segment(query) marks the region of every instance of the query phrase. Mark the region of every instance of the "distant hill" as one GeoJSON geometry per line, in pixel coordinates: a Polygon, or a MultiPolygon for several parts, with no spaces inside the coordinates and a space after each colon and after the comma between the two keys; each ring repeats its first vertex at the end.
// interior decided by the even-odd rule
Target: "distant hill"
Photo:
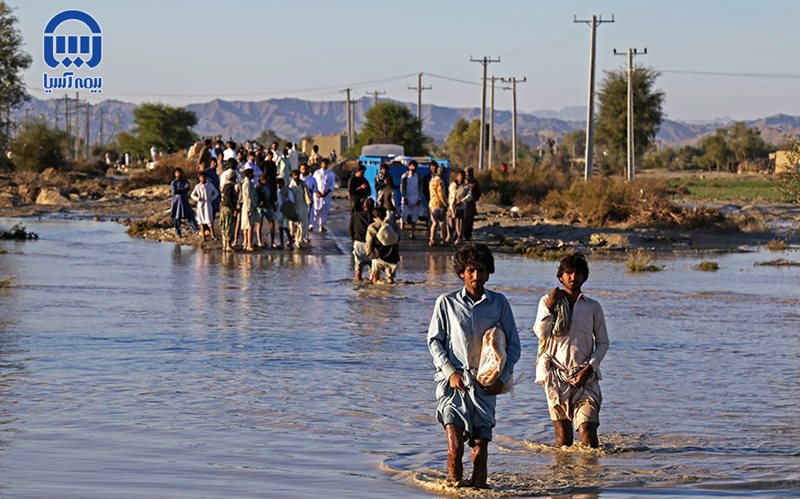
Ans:
{"type": "MultiPolygon", "coordinates": [[[[239,140],[254,138],[267,129],[272,129],[281,137],[299,141],[302,137],[318,134],[332,134],[341,132],[346,128],[345,103],[341,101],[311,101],[289,98],[280,98],[261,101],[229,101],[217,99],[204,103],[191,104],[185,107],[197,114],[198,120],[195,130],[200,136],[213,136],[232,137],[239,140]]],[[[557,140],[566,133],[585,128],[585,107],[575,106],[555,111],[547,110],[518,114],[519,140],[536,147],[550,137],[557,140]]],[[[91,142],[97,141],[100,135],[101,115],[104,141],[117,132],[130,130],[133,126],[132,115],[135,104],[114,100],[105,100],[93,107],[90,128],[91,142]]],[[[479,118],[480,108],[455,108],[423,104],[424,132],[438,143],[443,143],[456,121],[461,118],[469,120],[479,118]]],[[[657,135],[658,140],[670,145],[694,144],[702,136],[711,133],[724,124],[718,121],[705,123],[664,120],[657,135]]],[[[777,144],[783,142],[785,135],[800,135],[800,116],[777,115],[747,122],[749,126],[760,128],[764,140],[777,144]]],[[[64,100],[43,100],[32,98],[30,102],[14,113],[18,120],[25,114],[46,116],[52,123],[57,106],[59,111],[58,124],[63,128],[64,100]]],[[[509,141],[511,134],[511,111],[495,111],[495,127],[498,137],[509,141]]],[[[372,100],[365,97],[355,103],[356,129],[364,122],[366,113],[372,105],[372,100]]],[[[85,110],[81,110],[79,127],[84,128],[85,110]]],[[[417,105],[404,102],[415,114],[417,105]]]]}

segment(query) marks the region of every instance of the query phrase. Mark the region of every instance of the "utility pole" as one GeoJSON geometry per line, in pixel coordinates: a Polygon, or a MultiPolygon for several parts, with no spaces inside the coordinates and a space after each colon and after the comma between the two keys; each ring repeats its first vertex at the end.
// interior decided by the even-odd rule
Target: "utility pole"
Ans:
{"type": "Polygon", "coordinates": [[[79,92],[76,91],[74,114],[75,118],[74,137],[73,143],[74,153],[74,159],[78,159],[80,152],[80,144],[79,113],[80,109],[79,92]]]}
{"type": "Polygon", "coordinates": [[[594,126],[593,122],[594,116],[594,97],[595,75],[596,33],[597,26],[603,23],[614,23],[614,16],[609,20],[603,20],[601,16],[593,15],[591,20],[579,20],[575,17],[573,22],[580,23],[587,23],[591,28],[591,35],[589,65],[589,74],[586,139],[585,154],[585,165],[584,180],[587,181],[592,174],[593,162],[594,130],[594,126]]]}
{"type": "Polygon", "coordinates": [[[481,63],[483,67],[482,80],[482,99],[481,108],[480,127],[479,162],[479,171],[484,169],[485,139],[486,92],[487,68],[488,64],[501,61],[499,57],[495,59],[485,56],[483,58],[479,59],[470,58],[470,62],[476,62],[481,63]]]}
{"type": "Polygon", "coordinates": [[[352,99],[351,104],[351,133],[353,138],[352,140],[352,144],[355,145],[356,127],[356,105],[358,101],[352,99]]]}
{"type": "MultiPolygon", "coordinates": [[[[68,142],[70,139],[70,130],[69,107],[69,98],[66,92],[64,96],[65,116],[65,133],[68,142]]],[[[71,148],[68,148],[68,150],[71,155],[71,148]]]]}
{"type": "Polygon", "coordinates": [[[492,169],[493,160],[494,132],[494,107],[495,85],[495,81],[501,79],[493,75],[490,79],[491,81],[490,104],[490,111],[488,147],[488,170],[492,169]]]}
{"type": "Polygon", "coordinates": [[[373,102],[373,106],[377,106],[378,104],[378,96],[380,95],[384,95],[387,93],[384,91],[372,90],[374,91],[369,91],[365,93],[368,95],[373,95],[374,97],[373,102]]]}
{"type": "Polygon", "coordinates": [[[516,77],[509,78],[502,78],[501,81],[505,83],[511,82],[512,88],[512,170],[515,170],[517,159],[517,121],[516,88],[517,83],[523,83],[527,81],[527,76],[520,79],[516,77]]]}
{"type": "Polygon", "coordinates": [[[98,117],[100,118],[99,125],[99,143],[102,148],[105,148],[103,133],[104,117],[104,109],[100,108],[99,111],[100,116],[98,117]]]}
{"type": "Polygon", "coordinates": [[[418,107],[417,112],[417,116],[420,126],[420,132],[422,129],[422,92],[425,90],[429,90],[433,88],[430,86],[423,86],[422,81],[423,73],[418,73],[418,82],[416,87],[409,86],[408,89],[417,91],[417,103],[418,107]]]}
{"type": "Polygon", "coordinates": [[[635,48],[629,48],[626,53],[618,52],[615,48],[612,52],[616,55],[627,55],[627,157],[626,180],[632,182],[635,176],[634,124],[633,78],[633,59],[634,55],[644,55],[648,53],[645,47],[642,52],[635,48]]]}
{"type": "Polygon", "coordinates": [[[346,111],[347,115],[346,119],[347,123],[347,142],[348,148],[353,146],[352,127],[351,101],[351,88],[347,88],[339,92],[341,93],[346,93],[346,111]]]}
{"type": "Polygon", "coordinates": [[[86,105],[86,115],[85,138],[85,147],[84,145],[85,152],[85,156],[87,160],[89,159],[91,150],[90,149],[90,117],[91,107],[89,102],[87,98],[86,105]]]}

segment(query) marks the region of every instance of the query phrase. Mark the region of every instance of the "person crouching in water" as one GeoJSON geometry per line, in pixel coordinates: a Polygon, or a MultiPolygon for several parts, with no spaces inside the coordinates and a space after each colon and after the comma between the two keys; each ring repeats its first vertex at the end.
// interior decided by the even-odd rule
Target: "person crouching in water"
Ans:
{"type": "Polygon", "coordinates": [[[540,299],[534,329],[538,339],[536,370],[536,382],[541,383],[547,397],[549,413],[555,430],[555,443],[557,447],[572,445],[574,427],[578,430],[583,445],[595,448],[599,446],[597,432],[602,397],[598,381],[601,377],[599,367],[610,345],[603,310],[599,303],[583,294],[582,286],[589,276],[588,263],[583,255],[575,254],[562,258],[557,271],[557,277],[563,287],[553,289],[540,299]]]}
{"type": "Polygon", "coordinates": [[[485,289],[484,285],[495,270],[494,259],[490,249],[485,244],[470,244],[457,251],[454,257],[454,271],[464,283],[464,288],[438,296],[426,338],[436,371],[434,378],[438,402],[436,417],[445,429],[448,453],[447,464],[449,481],[456,486],[488,487],[488,446],[495,423],[496,397],[511,380],[514,367],[520,356],[520,342],[512,310],[505,296],[485,289]],[[498,379],[490,386],[483,386],[476,380],[484,332],[496,326],[501,327],[507,338],[506,363],[498,379]],[[465,440],[472,449],[473,474],[469,482],[463,482],[463,453],[465,440]]]}
{"type": "Polygon", "coordinates": [[[367,232],[373,220],[373,212],[375,208],[374,200],[370,198],[363,199],[361,208],[352,212],[349,226],[351,238],[353,241],[353,253],[355,269],[354,282],[359,282],[362,278],[362,270],[364,266],[370,267],[371,263],[366,244],[367,232]]]}
{"type": "Polygon", "coordinates": [[[366,249],[371,261],[371,280],[373,284],[378,284],[381,271],[385,271],[387,283],[394,284],[397,264],[399,263],[399,234],[387,218],[387,209],[378,206],[373,213],[373,223],[367,228],[366,249]]]}

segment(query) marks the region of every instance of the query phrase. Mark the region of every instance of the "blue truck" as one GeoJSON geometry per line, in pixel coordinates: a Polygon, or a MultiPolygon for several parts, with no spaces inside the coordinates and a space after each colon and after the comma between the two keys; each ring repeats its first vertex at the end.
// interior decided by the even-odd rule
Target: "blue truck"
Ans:
{"type": "Polygon", "coordinates": [[[363,147],[359,160],[366,167],[365,176],[372,190],[373,198],[376,198],[375,185],[375,180],[382,164],[388,165],[388,172],[393,178],[398,202],[400,198],[400,184],[402,175],[407,171],[409,162],[414,159],[418,162],[417,174],[424,178],[430,173],[431,162],[435,160],[438,165],[445,168],[443,179],[447,186],[451,164],[449,160],[427,156],[405,156],[403,146],[394,144],[372,144],[363,147]]]}

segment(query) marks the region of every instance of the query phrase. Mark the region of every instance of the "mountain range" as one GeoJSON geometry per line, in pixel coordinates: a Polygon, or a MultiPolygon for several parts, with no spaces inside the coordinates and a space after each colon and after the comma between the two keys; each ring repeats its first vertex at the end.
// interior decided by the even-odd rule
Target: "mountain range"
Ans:
{"type": "MultiPolygon", "coordinates": [[[[184,106],[196,114],[198,122],[194,129],[198,135],[232,137],[238,141],[256,138],[263,130],[272,129],[278,136],[297,141],[304,137],[319,134],[326,135],[340,133],[346,128],[345,102],[339,101],[310,101],[291,98],[277,98],[260,101],[229,101],[220,99],[184,106]]],[[[574,106],[557,111],[547,110],[529,112],[518,112],[518,139],[532,146],[537,146],[548,139],[557,140],[566,133],[584,129],[586,107],[574,106]]],[[[134,126],[132,113],[136,104],[113,100],[105,100],[92,106],[90,113],[90,138],[93,143],[102,136],[105,143],[118,131],[128,131],[134,126]]],[[[436,143],[443,143],[458,119],[479,119],[481,108],[457,108],[423,104],[424,133],[433,138],[436,143]]],[[[731,122],[724,120],[690,123],[665,119],[658,132],[657,139],[668,146],[692,144],[702,137],[731,122]]],[[[758,128],[766,141],[778,144],[788,135],[800,135],[800,116],[779,115],[748,121],[746,125],[758,128]]],[[[53,122],[58,109],[58,125],[63,128],[65,103],[64,99],[45,100],[33,98],[15,111],[15,118],[22,119],[25,115],[42,116],[53,122]]],[[[506,110],[497,110],[494,117],[496,134],[502,140],[510,141],[512,113],[506,110]]],[[[368,98],[362,98],[354,104],[356,129],[364,122],[366,113],[374,102],[368,98]]],[[[84,105],[79,109],[80,129],[84,131],[86,111],[84,105]]],[[[416,114],[416,104],[403,102],[416,114]]],[[[74,121],[74,102],[69,111],[74,121]]]]}

